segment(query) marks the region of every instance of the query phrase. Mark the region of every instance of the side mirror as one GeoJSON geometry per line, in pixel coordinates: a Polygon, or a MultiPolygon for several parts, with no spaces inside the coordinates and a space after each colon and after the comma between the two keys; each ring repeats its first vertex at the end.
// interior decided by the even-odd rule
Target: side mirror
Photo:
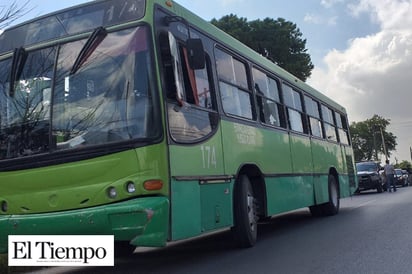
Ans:
{"type": "Polygon", "coordinates": [[[196,70],[204,69],[205,67],[205,56],[203,44],[201,40],[202,39],[193,39],[191,38],[187,40],[187,45],[189,64],[191,68],[191,69],[196,70]]]}

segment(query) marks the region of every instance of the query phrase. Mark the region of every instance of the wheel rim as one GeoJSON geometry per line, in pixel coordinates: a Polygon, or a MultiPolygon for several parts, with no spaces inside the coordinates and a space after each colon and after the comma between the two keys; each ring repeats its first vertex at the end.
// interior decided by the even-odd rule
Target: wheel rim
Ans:
{"type": "Polygon", "coordinates": [[[256,212],[254,198],[250,193],[248,193],[247,198],[248,216],[249,224],[251,231],[254,231],[256,228],[256,212]]]}
{"type": "Polygon", "coordinates": [[[333,183],[334,184],[331,184],[330,194],[331,198],[331,201],[336,208],[338,205],[338,193],[337,188],[335,183],[333,183]]]}

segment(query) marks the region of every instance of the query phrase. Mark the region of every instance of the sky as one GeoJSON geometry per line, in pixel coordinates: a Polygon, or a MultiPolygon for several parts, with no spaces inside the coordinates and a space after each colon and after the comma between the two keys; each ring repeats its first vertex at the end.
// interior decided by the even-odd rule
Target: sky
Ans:
{"type": "MultiPolygon", "coordinates": [[[[338,102],[346,108],[351,122],[359,122],[370,118],[375,114],[390,120],[391,124],[387,130],[397,136],[398,147],[389,160],[393,162],[405,160],[411,161],[410,148],[412,144],[412,90],[410,83],[412,79],[412,0],[262,0],[174,0],[208,21],[214,18],[219,19],[224,15],[233,14],[251,20],[269,18],[283,18],[296,24],[306,40],[306,47],[315,67],[307,83],[338,102]]],[[[27,19],[88,1],[84,0],[30,0],[30,5],[33,9],[23,19],[27,19]]],[[[13,0],[1,0],[0,6],[8,2],[13,0]]]]}

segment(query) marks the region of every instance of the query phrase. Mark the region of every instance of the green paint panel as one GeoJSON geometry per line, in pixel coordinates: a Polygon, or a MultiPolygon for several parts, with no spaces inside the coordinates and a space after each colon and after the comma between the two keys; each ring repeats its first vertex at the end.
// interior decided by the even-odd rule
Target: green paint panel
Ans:
{"type": "Polygon", "coordinates": [[[266,178],[267,200],[267,210],[270,216],[272,215],[312,205],[316,202],[314,201],[313,188],[313,180],[311,176],[304,177],[293,177],[271,178],[266,178]]]}
{"type": "Polygon", "coordinates": [[[171,210],[171,226],[172,240],[178,240],[187,238],[201,234],[201,223],[200,186],[198,181],[178,181],[172,180],[171,210]]]}
{"type": "Polygon", "coordinates": [[[201,185],[201,198],[202,220],[202,231],[209,231],[228,226],[231,226],[233,223],[232,206],[232,198],[231,183],[210,183],[201,185]]]}
{"type": "Polygon", "coordinates": [[[351,189],[349,183],[349,176],[344,175],[339,177],[340,189],[341,192],[340,193],[341,197],[347,197],[353,194],[353,192],[351,192],[351,189]]]}
{"type": "Polygon", "coordinates": [[[290,135],[290,144],[291,148],[292,162],[293,172],[302,174],[303,173],[312,173],[313,169],[312,152],[310,140],[306,137],[295,135],[290,135]]]}
{"type": "Polygon", "coordinates": [[[342,173],[346,168],[343,161],[343,157],[341,149],[339,145],[332,143],[316,139],[312,139],[312,148],[314,167],[314,173],[328,173],[330,167],[335,167],[338,173],[342,173]]]}
{"type": "Polygon", "coordinates": [[[222,152],[221,135],[219,130],[211,139],[203,143],[194,145],[170,145],[169,149],[170,153],[170,167],[172,176],[191,176],[220,175],[224,174],[224,158],[222,152]]]}
{"type": "Polygon", "coordinates": [[[233,220],[232,207],[232,183],[204,183],[200,184],[199,181],[180,181],[172,180],[172,203],[171,205],[172,213],[171,217],[172,221],[172,240],[178,240],[200,235],[201,233],[225,227],[232,225],[233,220]]]}
{"type": "Polygon", "coordinates": [[[236,174],[240,166],[246,163],[254,163],[259,166],[263,173],[271,174],[282,173],[292,173],[292,162],[289,144],[289,137],[286,132],[266,129],[261,129],[241,124],[231,123],[233,122],[222,121],[222,129],[223,137],[226,173],[231,175],[236,174]]]}
{"type": "Polygon", "coordinates": [[[328,175],[324,175],[320,176],[314,176],[314,182],[315,200],[316,204],[320,204],[325,203],[329,201],[328,179],[328,175]]]}

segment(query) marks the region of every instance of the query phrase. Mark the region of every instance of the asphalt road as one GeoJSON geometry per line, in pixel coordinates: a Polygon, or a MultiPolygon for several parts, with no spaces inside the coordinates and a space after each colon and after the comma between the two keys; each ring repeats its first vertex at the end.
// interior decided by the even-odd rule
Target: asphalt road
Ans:
{"type": "Polygon", "coordinates": [[[259,226],[258,242],[255,247],[247,249],[238,249],[232,245],[230,232],[224,232],[193,240],[174,244],[162,249],[137,249],[132,257],[115,259],[115,267],[105,267],[67,268],[63,267],[38,270],[37,273],[194,273],[234,273],[238,274],[247,273],[317,273],[412,273],[412,187],[401,188],[395,193],[377,193],[372,191],[341,200],[341,209],[339,215],[325,218],[313,218],[307,209],[300,210],[274,217],[259,226]]]}

